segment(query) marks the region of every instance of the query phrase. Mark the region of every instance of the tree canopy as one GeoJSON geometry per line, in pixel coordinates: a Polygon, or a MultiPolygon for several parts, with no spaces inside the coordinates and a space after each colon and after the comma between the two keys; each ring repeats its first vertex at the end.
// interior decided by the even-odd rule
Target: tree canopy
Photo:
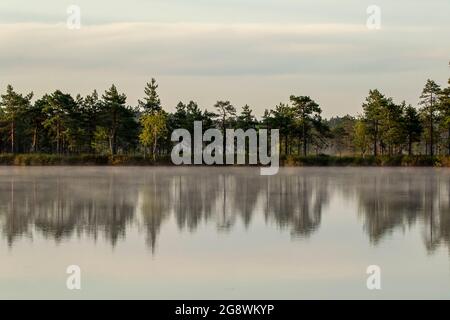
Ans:
{"type": "Polygon", "coordinates": [[[195,121],[202,121],[203,129],[216,128],[224,132],[228,128],[248,130],[279,129],[281,137],[281,155],[285,157],[294,156],[307,156],[311,154],[392,156],[405,154],[450,155],[450,80],[446,87],[441,88],[435,81],[428,79],[420,95],[418,105],[414,106],[403,101],[398,103],[377,89],[369,90],[359,115],[335,116],[326,120],[322,115],[322,108],[312,97],[305,95],[291,95],[288,102],[282,102],[266,110],[259,120],[250,106],[246,104],[239,109],[229,101],[219,100],[208,109],[200,107],[196,101],[179,102],[170,113],[160,100],[157,81],[153,79],[145,85],[143,98],[134,106],[127,105],[127,96],[113,84],[100,96],[96,90],[84,97],[56,90],[33,101],[33,93],[24,94],[16,92],[10,84],[0,98],[0,153],[111,154],[144,154],[151,153],[154,158],[170,154],[172,144],[170,137],[172,130],[183,128],[193,133],[195,121]]]}

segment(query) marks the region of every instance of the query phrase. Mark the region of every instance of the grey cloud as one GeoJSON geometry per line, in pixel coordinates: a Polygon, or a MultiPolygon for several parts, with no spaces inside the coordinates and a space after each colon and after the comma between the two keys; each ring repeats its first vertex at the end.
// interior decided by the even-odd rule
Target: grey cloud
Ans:
{"type": "Polygon", "coordinates": [[[31,71],[48,69],[81,70],[92,72],[96,70],[113,69],[131,73],[140,73],[144,70],[151,70],[163,75],[206,75],[210,76],[300,74],[357,73],[379,73],[396,71],[406,71],[429,66],[445,58],[445,51],[450,52],[450,46],[441,42],[438,47],[435,42],[427,40],[428,31],[389,30],[376,33],[360,26],[348,25],[323,26],[281,25],[271,26],[243,25],[159,24],[115,24],[85,27],[78,31],[67,30],[63,24],[54,25],[38,24],[16,24],[4,25],[0,31],[0,40],[9,49],[0,51],[0,67],[4,70],[27,69],[31,71]],[[443,54],[429,55],[431,45],[443,54]]]}

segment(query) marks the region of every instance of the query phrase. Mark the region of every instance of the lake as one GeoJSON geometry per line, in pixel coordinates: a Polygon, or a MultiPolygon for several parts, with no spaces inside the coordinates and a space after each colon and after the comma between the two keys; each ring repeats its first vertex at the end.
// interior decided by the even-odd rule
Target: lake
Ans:
{"type": "Polygon", "coordinates": [[[60,298],[65,299],[98,298],[177,299],[311,299],[450,298],[450,169],[428,168],[283,168],[275,177],[260,176],[258,168],[178,167],[145,168],[129,167],[0,167],[0,298],[60,298]],[[81,268],[81,290],[67,290],[67,268],[72,264],[81,268]],[[367,290],[366,281],[369,276],[366,272],[369,265],[379,266],[381,273],[381,290],[367,290]]]}

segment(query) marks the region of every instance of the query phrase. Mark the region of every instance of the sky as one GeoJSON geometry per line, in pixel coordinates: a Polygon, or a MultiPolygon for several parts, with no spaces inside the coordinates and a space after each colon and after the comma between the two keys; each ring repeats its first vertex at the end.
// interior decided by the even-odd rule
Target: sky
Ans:
{"type": "Polygon", "coordinates": [[[201,107],[212,110],[216,100],[229,100],[239,109],[246,104],[250,105],[257,115],[281,102],[288,103],[290,95],[309,95],[321,105],[325,117],[360,113],[362,103],[369,90],[377,88],[398,102],[404,101],[416,105],[425,81],[430,78],[445,86],[450,75],[450,0],[343,0],[129,0],[125,1],[109,0],[1,0],[0,5],[0,91],[6,91],[6,84],[12,84],[17,91],[25,92],[33,91],[36,97],[58,89],[74,94],[87,95],[95,89],[102,92],[114,83],[128,96],[128,105],[135,105],[142,96],[145,84],[153,77],[157,79],[163,107],[172,112],[179,101],[196,100],[201,107]],[[70,30],[67,26],[68,14],[67,9],[71,4],[80,7],[81,29],[70,30]],[[366,9],[371,5],[377,5],[381,11],[381,28],[377,30],[367,28],[366,23],[370,15],[366,9]]]}

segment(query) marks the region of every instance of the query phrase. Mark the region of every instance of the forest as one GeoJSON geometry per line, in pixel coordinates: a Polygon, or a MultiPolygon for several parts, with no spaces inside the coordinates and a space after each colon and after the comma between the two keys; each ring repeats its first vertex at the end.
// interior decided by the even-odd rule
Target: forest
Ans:
{"type": "Polygon", "coordinates": [[[193,133],[194,121],[202,121],[204,131],[210,128],[227,129],[280,129],[280,153],[284,163],[298,164],[301,159],[312,159],[320,164],[319,159],[360,159],[354,164],[363,164],[365,159],[393,159],[409,157],[428,159],[450,156],[450,78],[446,85],[441,86],[429,78],[418,96],[418,105],[408,104],[404,101],[398,102],[376,89],[370,90],[362,106],[360,114],[326,119],[322,116],[322,107],[308,95],[291,95],[287,103],[281,103],[266,110],[258,120],[250,106],[245,105],[238,109],[229,101],[218,101],[209,109],[202,109],[195,101],[179,102],[173,113],[164,109],[158,94],[158,84],[154,78],[144,88],[143,97],[136,106],[127,105],[127,97],[114,84],[101,95],[95,90],[88,96],[73,95],[57,90],[34,100],[34,93],[19,93],[9,84],[0,99],[0,163],[7,164],[18,159],[36,159],[55,156],[59,159],[66,157],[82,159],[138,158],[153,161],[168,159],[173,145],[170,138],[173,130],[181,127],[193,133]]]}

